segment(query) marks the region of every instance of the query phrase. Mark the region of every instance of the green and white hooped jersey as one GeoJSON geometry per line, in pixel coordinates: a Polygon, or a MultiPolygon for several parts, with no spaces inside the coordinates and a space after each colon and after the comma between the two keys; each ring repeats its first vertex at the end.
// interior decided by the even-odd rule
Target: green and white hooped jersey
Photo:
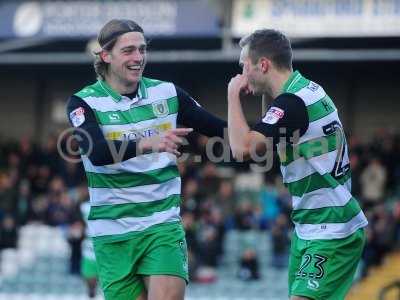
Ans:
{"type": "Polygon", "coordinates": [[[366,226],[368,222],[357,201],[351,194],[351,173],[349,161],[347,144],[343,128],[338,116],[337,108],[322,87],[304,77],[296,70],[282,88],[284,93],[291,93],[301,98],[305,103],[309,120],[309,125],[307,130],[293,145],[278,143],[278,151],[281,163],[281,169],[284,183],[292,196],[293,206],[292,219],[295,225],[295,230],[299,237],[306,240],[321,239],[335,239],[347,237],[358,229],[366,226]]]}
{"type": "MultiPolygon", "coordinates": [[[[85,237],[82,243],[81,249],[82,251],[82,255],[83,257],[91,260],[95,260],[95,255],[93,243],[89,237],[88,236],[88,232],[87,227],[86,225],[85,236],[85,237]]],[[[85,202],[81,204],[80,208],[82,216],[87,226],[87,222],[90,211],[90,206],[89,202],[85,202]]]]}
{"type": "MultiPolygon", "coordinates": [[[[107,240],[126,239],[131,233],[143,231],[158,224],[180,221],[180,203],[181,181],[174,155],[164,152],[141,155],[115,164],[100,166],[94,166],[86,155],[82,155],[83,162],[88,182],[91,209],[88,218],[88,226],[91,237],[107,240]]],[[[133,140],[139,137],[149,137],[170,129],[176,128],[178,108],[178,101],[175,86],[171,83],[150,79],[143,77],[139,84],[138,97],[133,99],[117,94],[105,81],[98,81],[94,84],[86,87],[76,94],[90,106],[106,139],[113,140],[133,140]]]]}

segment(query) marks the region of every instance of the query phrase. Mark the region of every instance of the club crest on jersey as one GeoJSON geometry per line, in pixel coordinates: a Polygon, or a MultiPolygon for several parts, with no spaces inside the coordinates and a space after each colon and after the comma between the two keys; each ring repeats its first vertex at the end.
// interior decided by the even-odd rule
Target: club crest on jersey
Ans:
{"type": "Polygon", "coordinates": [[[167,102],[167,100],[160,100],[153,103],[152,104],[154,114],[158,117],[164,117],[168,115],[169,114],[169,110],[167,102]]]}
{"type": "Polygon", "coordinates": [[[84,123],[85,119],[84,112],[85,112],[83,107],[78,107],[78,108],[74,110],[70,113],[70,117],[71,123],[72,123],[74,127],[78,127],[84,123]]]}
{"type": "Polygon", "coordinates": [[[271,107],[267,112],[265,116],[262,120],[264,123],[269,124],[276,124],[284,115],[284,110],[281,109],[277,107],[271,107]]]}

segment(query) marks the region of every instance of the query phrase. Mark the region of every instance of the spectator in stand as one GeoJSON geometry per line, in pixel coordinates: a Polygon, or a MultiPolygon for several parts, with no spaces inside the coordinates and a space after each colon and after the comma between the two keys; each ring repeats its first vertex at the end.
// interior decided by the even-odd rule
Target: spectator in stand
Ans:
{"type": "MultiPolygon", "coordinates": [[[[32,191],[35,196],[42,195],[46,193],[50,180],[51,182],[52,176],[51,171],[48,165],[42,165],[37,167],[37,172],[32,182],[32,191]]],[[[32,166],[32,168],[36,168],[32,166]]]]}
{"type": "Polygon", "coordinates": [[[259,266],[259,262],[256,251],[255,250],[251,248],[247,248],[243,253],[240,260],[240,265],[238,273],[238,277],[243,280],[245,281],[254,280],[258,280],[260,277],[259,266]]]}
{"type": "Polygon", "coordinates": [[[188,252],[189,276],[192,280],[196,280],[196,275],[199,263],[199,260],[197,255],[198,253],[197,234],[196,229],[197,231],[197,226],[194,213],[188,210],[182,212],[182,222],[185,230],[188,252]]]}
{"type": "Polygon", "coordinates": [[[216,244],[216,255],[217,265],[218,265],[220,261],[224,251],[223,246],[226,230],[225,229],[225,221],[222,213],[220,209],[214,205],[211,209],[210,219],[210,223],[213,225],[217,233],[215,242],[216,244]]]}
{"type": "Polygon", "coordinates": [[[203,210],[198,224],[197,239],[199,258],[201,264],[212,267],[216,267],[217,263],[217,246],[218,232],[214,225],[211,221],[210,214],[210,210],[203,210]]]}
{"type": "Polygon", "coordinates": [[[254,208],[251,202],[245,199],[240,202],[236,208],[235,217],[234,216],[235,223],[235,227],[239,230],[244,231],[254,229],[258,228],[257,227],[257,220],[254,212],[254,208]]]}
{"type": "Polygon", "coordinates": [[[385,191],[387,176],[387,171],[378,158],[374,157],[370,161],[368,165],[363,171],[361,175],[361,188],[362,198],[367,206],[372,206],[377,204],[382,201],[385,195],[385,191]]]}
{"type": "Polygon", "coordinates": [[[16,248],[17,246],[17,240],[18,236],[16,222],[14,216],[7,214],[1,219],[0,234],[0,250],[6,248],[16,248]]]}
{"type": "Polygon", "coordinates": [[[360,180],[361,178],[362,168],[360,156],[356,153],[351,153],[349,159],[350,159],[350,163],[352,170],[352,192],[356,198],[359,198],[361,194],[361,184],[360,180]]]}
{"type": "Polygon", "coordinates": [[[63,166],[59,174],[61,175],[65,183],[67,188],[74,188],[81,184],[83,182],[85,182],[86,178],[84,170],[82,166],[82,164],[78,164],[73,162],[68,161],[64,161],[63,166]]]}
{"type": "Polygon", "coordinates": [[[397,197],[393,210],[393,216],[395,224],[395,243],[394,247],[397,249],[400,249],[400,199],[398,198],[397,197]]]}
{"type": "Polygon", "coordinates": [[[375,246],[378,251],[377,263],[381,263],[384,256],[393,248],[395,235],[395,225],[394,216],[387,209],[384,204],[378,204],[374,209],[374,220],[372,228],[374,232],[375,238],[375,246]]]}
{"type": "Polygon", "coordinates": [[[79,275],[81,271],[81,267],[82,253],[81,249],[82,243],[85,237],[84,232],[85,226],[82,220],[74,220],[69,226],[67,232],[67,240],[69,244],[70,248],[70,261],[69,270],[71,274],[79,275]]]}
{"type": "Polygon", "coordinates": [[[24,225],[29,222],[29,221],[34,219],[32,205],[33,201],[30,188],[30,182],[26,179],[25,178],[20,180],[20,183],[18,189],[18,194],[16,200],[16,204],[17,208],[16,210],[16,214],[18,225],[24,225]]]}
{"type": "Polygon", "coordinates": [[[275,221],[280,211],[278,200],[278,192],[276,187],[274,183],[268,180],[265,185],[260,194],[260,202],[262,210],[261,217],[261,229],[269,229],[274,221],[275,221]]]}
{"type": "Polygon", "coordinates": [[[234,225],[233,215],[236,203],[236,194],[234,190],[233,184],[231,180],[224,179],[222,180],[218,189],[218,193],[215,199],[215,206],[218,207],[221,213],[227,229],[231,229],[234,225]]]}
{"type": "Polygon", "coordinates": [[[54,177],[50,183],[49,187],[49,191],[47,197],[47,202],[48,204],[46,214],[46,223],[52,226],[67,225],[71,220],[74,209],[73,204],[67,193],[66,194],[65,184],[61,177],[54,177]]]}
{"type": "Polygon", "coordinates": [[[46,142],[45,143],[41,149],[40,153],[38,153],[38,157],[40,157],[40,164],[48,166],[52,175],[59,174],[63,171],[63,169],[61,163],[63,162],[58,152],[57,145],[57,136],[53,134],[46,138],[46,142]]]}
{"type": "Polygon", "coordinates": [[[205,198],[210,195],[215,195],[218,191],[221,179],[219,175],[218,174],[217,169],[215,164],[211,162],[207,162],[204,166],[202,170],[202,174],[201,179],[199,184],[201,187],[200,191],[202,199],[203,198],[205,198]]]}
{"type": "Polygon", "coordinates": [[[0,175],[0,211],[4,214],[8,214],[14,216],[15,216],[16,210],[16,204],[15,206],[16,198],[16,185],[15,178],[11,178],[9,170],[5,172],[1,172],[0,175]]]}
{"type": "Polygon", "coordinates": [[[189,178],[189,180],[188,178],[183,186],[182,192],[182,196],[183,200],[182,207],[183,209],[191,211],[197,214],[198,213],[199,197],[199,186],[198,181],[193,178],[189,178]]]}
{"type": "Polygon", "coordinates": [[[288,263],[288,258],[290,242],[290,236],[291,228],[289,224],[289,219],[286,214],[280,213],[276,219],[275,223],[272,227],[271,231],[272,239],[272,258],[271,263],[273,267],[280,268],[287,267],[288,263]]]}

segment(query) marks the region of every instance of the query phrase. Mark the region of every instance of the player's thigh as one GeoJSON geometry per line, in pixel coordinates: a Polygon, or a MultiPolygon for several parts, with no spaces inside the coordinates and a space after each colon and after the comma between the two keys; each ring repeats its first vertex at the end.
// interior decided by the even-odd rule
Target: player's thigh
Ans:
{"type": "Polygon", "coordinates": [[[148,300],[183,300],[185,292],[186,282],[183,278],[175,276],[165,275],[153,275],[149,276],[146,276],[148,282],[147,286],[148,292],[148,300]]]}
{"type": "Polygon", "coordinates": [[[165,230],[152,235],[151,240],[144,256],[142,257],[138,267],[137,273],[144,276],[159,275],[167,275],[179,277],[188,283],[188,264],[187,249],[184,230],[179,223],[176,227],[165,230]]]}
{"type": "Polygon", "coordinates": [[[291,296],[299,296],[317,300],[340,300],[344,299],[353,282],[353,277],[360,259],[365,240],[364,231],[360,229],[350,236],[343,239],[306,241],[306,245],[302,250],[302,259],[295,275],[290,292],[291,296]]]}
{"type": "Polygon", "coordinates": [[[127,300],[140,299],[140,297],[145,291],[143,280],[141,276],[137,274],[137,263],[142,255],[135,247],[136,241],[133,239],[119,242],[107,243],[94,243],[98,272],[101,285],[106,300],[127,300]]]}

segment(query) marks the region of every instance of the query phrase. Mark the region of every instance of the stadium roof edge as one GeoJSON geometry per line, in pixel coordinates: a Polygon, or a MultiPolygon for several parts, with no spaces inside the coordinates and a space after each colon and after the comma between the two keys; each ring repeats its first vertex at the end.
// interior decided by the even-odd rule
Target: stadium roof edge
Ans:
{"type": "MultiPolygon", "coordinates": [[[[307,62],[322,61],[329,62],[352,61],[400,61],[400,49],[355,49],[347,50],[331,49],[294,49],[294,61],[299,62],[307,62]]],[[[240,50],[237,48],[225,51],[217,50],[201,50],[163,51],[153,51],[148,54],[148,62],[153,63],[180,63],[229,62],[234,62],[238,61],[240,50]]],[[[26,52],[22,53],[8,53],[0,54],[0,65],[17,65],[24,64],[37,65],[60,64],[90,64],[93,60],[92,56],[84,52],[55,52],[43,53],[26,52]]]]}

